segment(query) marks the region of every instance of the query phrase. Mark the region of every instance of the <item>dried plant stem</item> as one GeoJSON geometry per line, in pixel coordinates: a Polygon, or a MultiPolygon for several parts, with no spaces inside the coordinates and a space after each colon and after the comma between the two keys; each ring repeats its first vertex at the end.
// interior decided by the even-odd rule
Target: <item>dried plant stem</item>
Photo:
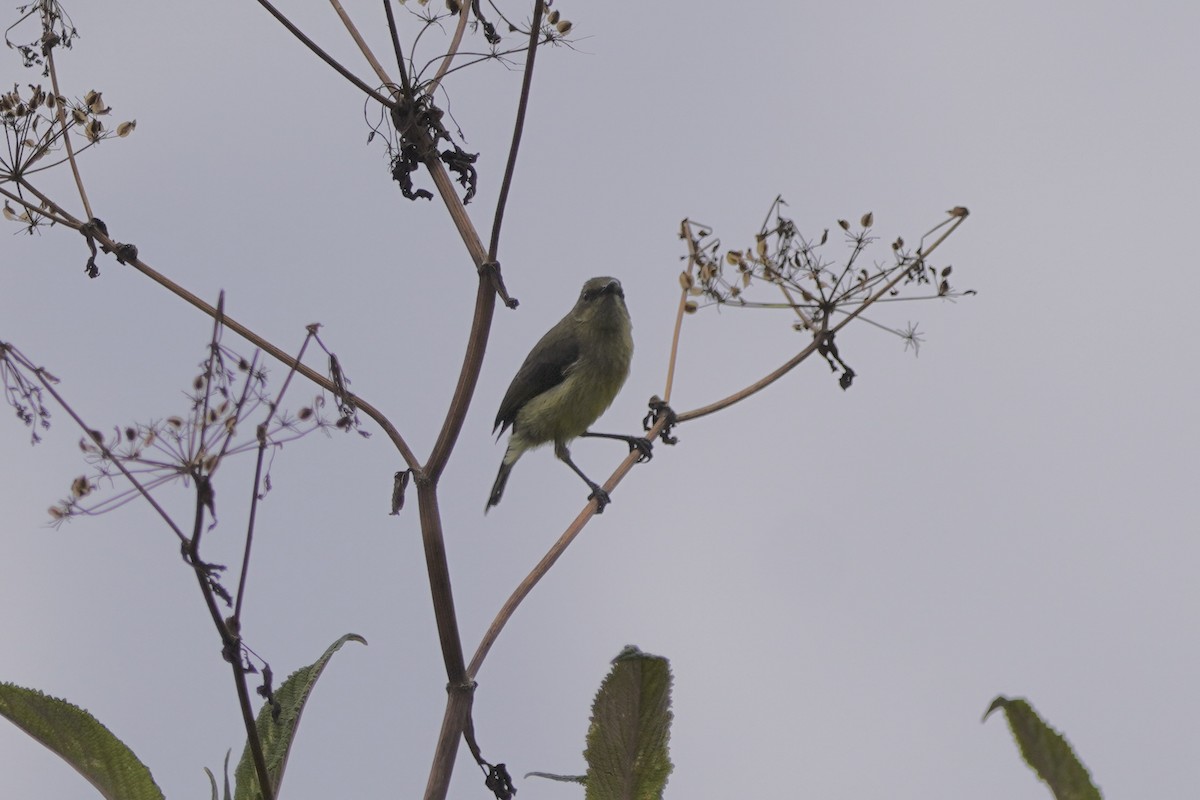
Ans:
{"type": "Polygon", "coordinates": [[[677,414],[677,422],[681,423],[710,414],[728,407],[756,393],[780,378],[816,351],[818,347],[818,342],[815,338],[809,345],[774,371],[756,382],[729,396],[706,406],[677,414]]]}
{"type": "Polygon", "coordinates": [[[92,438],[92,431],[75,411],[55,389],[52,382],[45,377],[43,370],[28,363],[25,365],[33,371],[41,384],[46,390],[84,432],[85,437],[99,448],[106,459],[113,464],[159,515],[184,545],[188,542],[188,538],[162,507],[123,464],[103,443],[92,438]]]}
{"type": "MultiPolygon", "coordinates": [[[[511,186],[528,106],[531,85],[544,4],[543,0],[535,0],[533,18],[516,118],[509,153],[494,215],[489,251],[489,261],[496,261],[501,229],[508,196],[511,186]]],[[[465,14],[465,8],[461,13],[465,14]]]]}
{"type": "MultiPolygon", "coordinates": [[[[703,407],[677,414],[677,421],[681,423],[707,415],[728,407],[756,393],[780,378],[816,351],[820,340],[815,338],[810,344],[776,370],[758,381],[727,397],[703,407]]],[[[930,233],[947,224],[952,226],[938,238],[930,247],[920,249],[917,261],[907,269],[899,270],[894,277],[859,305],[836,325],[829,329],[829,334],[835,334],[856,318],[870,306],[881,299],[914,270],[922,268],[926,257],[937,249],[957,228],[966,219],[965,214],[952,218],[953,222],[945,221],[934,228],[930,233]]]]}
{"type": "MultiPolygon", "coordinates": [[[[243,557],[234,607],[233,618],[240,629],[241,614],[247,581],[254,534],[266,446],[266,430],[270,417],[278,406],[278,400],[271,406],[267,419],[257,427],[258,446],[254,478],[252,484],[252,494],[247,523],[247,530],[243,552],[243,557]]],[[[251,365],[251,375],[257,362],[257,357],[251,365]]],[[[295,373],[292,369],[289,373],[288,379],[295,373]]],[[[251,385],[249,380],[247,386],[251,385]]]]}
{"type": "MultiPolygon", "coordinates": [[[[241,612],[247,579],[253,540],[267,442],[266,433],[271,420],[282,406],[282,401],[290,384],[302,361],[305,351],[315,336],[315,327],[310,327],[307,334],[275,399],[268,407],[268,415],[256,428],[258,443],[255,473],[252,485],[252,496],[249,510],[243,557],[233,615],[234,620],[240,623],[241,612]]],[[[257,355],[247,371],[249,375],[253,376],[257,360],[257,355]]],[[[247,380],[245,390],[249,390],[252,381],[247,380]]],[[[226,445],[230,441],[232,437],[226,437],[226,445]]]]}
{"type": "Polygon", "coordinates": [[[469,18],[466,6],[461,6],[459,13],[459,20],[452,37],[447,53],[442,57],[442,61],[432,80],[426,85],[425,94],[432,96],[449,70],[454,59],[458,53],[469,18]]]}
{"type": "Polygon", "coordinates": [[[383,4],[387,21],[389,32],[392,42],[394,55],[401,80],[401,89],[405,97],[412,97],[413,91],[409,79],[402,48],[400,43],[398,27],[396,22],[391,0],[383,0],[383,4]]]}
{"type": "Polygon", "coordinates": [[[426,800],[441,800],[446,797],[458,750],[458,745],[470,713],[472,693],[469,681],[466,676],[460,632],[458,628],[437,493],[437,484],[418,474],[415,480],[418,496],[420,523],[436,623],[448,681],[448,694],[443,727],[439,735],[430,769],[425,795],[426,800]]]}
{"type": "Polygon", "coordinates": [[[197,479],[195,486],[197,495],[193,531],[186,547],[189,561],[223,646],[223,652],[231,668],[251,754],[260,787],[262,800],[274,800],[274,790],[258,733],[242,660],[242,648],[240,636],[231,631],[222,618],[209,578],[209,567],[200,559],[199,548],[206,504],[203,495],[205,485],[197,479]]]}
{"type": "Polygon", "coordinates": [[[382,84],[389,86],[399,86],[390,79],[381,63],[375,56],[338,0],[329,0],[332,6],[350,35],[382,84]]]}
{"type": "Polygon", "coordinates": [[[36,214],[50,218],[54,223],[77,230],[81,227],[81,223],[70,215],[61,215],[59,211],[50,211],[42,207],[38,207],[16,194],[0,186],[0,195],[22,206],[32,214],[36,214]]]}
{"type": "Polygon", "coordinates": [[[362,91],[383,105],[390,108],[395,106],[394,101],[381,95],[334,59],[321,48],[280,12],[267,0],[257,1],[290,32],[320,58],[362,91]]]}
{"type": "Polygon", "coordinates": [[[966,218],[965,213],[944,221],[933,228],[926,236],[949,223],[951,227],[946,231],[931,245],[927,248],[922,244],[918,251],[917,261],[906,271],[899,274],[851,312],[841,321],[830,329],[831,333],[835,334],[860,315],[868,307],[886,296],[907,274],[923,267],[926,258],[932,253],[948,238],[953,234],[966,218]]]}
{"type": "MultiPolygon", "coordinates": [[[[155,270],[140,258],[132,258],[125,263],[211,317],[216,318],[217,309],[155,270]]],[[[380,425],[401,454],[407,464],[415,470],[420,469],[420,463],[403,438],[385,415],[364,399],[356,395],[352,398],[357,408],[380,425]]],[[[282,363],[291,365],[295,359],[275,345],[232,318],[223,316],[224,326],[282,363]]],[[[338,389],[331,380],[303,364],[296,364],[296,371],[329,392],[337,394],[338,389]]],[[[22,179],[21,185],[48,205],[50,209],[70,220],[75,219],[30,184],[22,179]]],[[[96,232],[93,237],[109,250],[115,250],[119,244],[107,235],[96,232]]],[[[80,223],[75,220],[71,227],[79,228],[80,223]]]]}
{"type": "MultiPolygon", "coordinates": [[[[87,218],[91,219],[94,215],[81,177],[67,125],[64,104],[60,101],[55,103],[58,124],[62,133],[62,139],[72,171],[74,178],[87,218]]],[[[60,90],[54,56],[54,48],[48,48],[46,58],[52,84],[52,88],[56,98],[62,98],[60,90]]],[[[49,29],[50,22],[47,9],[43,9],[44,26],[49,29]]]]}
{"type": "MultiPolygon", "coordinates": [[[[682,287],[672,337],[663,398],[664,402],[669,404],[673,388],[673,383],[678,354],[683,319],[685,314],[688,295],[687,287],[682,287]]],[[[685,272],[689,285],[694,281],[697,258],[696,242],[691,227],[691,221],[685,218],[681,223],[680,235],[688,244],[688,262],[685,272]]]]}
{"type": "Polygon", "coordinates": [[[775,277],[774,281],[780,289],[786,300],[788,305],[797,315],[800,319],[805,330],[814,330],[814,325],[812,319],[807,316],[796,301],[789,288],[785,285],[781,279],[775,277]]]}

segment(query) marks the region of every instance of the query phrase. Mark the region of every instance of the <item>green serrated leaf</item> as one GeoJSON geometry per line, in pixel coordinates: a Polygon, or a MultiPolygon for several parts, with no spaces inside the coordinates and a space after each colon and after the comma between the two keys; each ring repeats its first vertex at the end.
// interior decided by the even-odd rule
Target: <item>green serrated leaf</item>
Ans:
{"type": "Polygon", "coordinates": [[[588,763],[586,800],[660,800],[673,766],[669,757],[669,737],[672,714],[670,707],[671,676],[668,659],[644,653],[632,646],[627,646],[613,661],[613,667],[602,683],[594,702],[584,755],[588,763]]]}
{"type": "Polygon", "coordinates": [[[108,800],[163,800],[163,794],[153,779],[148,768],[138,760],[131,750],[88,712],[66,701],[9,683],[0,683],[0,713],[28,734],[61,757],[76,770],[108,800]]]}
{"type": "Polygon", "coordinates": [[[1009,699],[999,695],[989,707],[984,716],[985,720],[996,709],[1004,709],[1011,730],[1025,761],[1050,788],[1057,800],[1101,800],[1101,794],[1092,781],[1089,772],[1076,755],[1067,741],[1056,731],[1045,723],[1024,698],[1009,699]]]}
{"type": "MultiPolygon", "coordinates": [[[[367,640],[356,634],[347,634],[335,641],[316,662],[298,670],[288,677],[274,694],[279,710],[278,718],[274,717],[271,703],[265,703],[257,716],[256,725],[261,742],[267,767],[276,796],[278,795],[290,749],[296,733],[304,706],[316,682],[331,657],[348,641],[355,641],[365,645],[367,640]]],[[[235,800],[259,800],[262,794],[248,744],[235,771],[235,800]]]]}

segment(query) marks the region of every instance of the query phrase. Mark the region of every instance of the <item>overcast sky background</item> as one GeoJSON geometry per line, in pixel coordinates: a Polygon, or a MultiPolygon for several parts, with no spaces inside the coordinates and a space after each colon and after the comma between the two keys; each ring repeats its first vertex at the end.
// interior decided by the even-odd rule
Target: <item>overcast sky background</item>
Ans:
{"type": "MultiPolygon", "coordinates": [[[[609,273],[622,279],[636,330],[633,375],[597,429],[635,432],[650,394],[662,393],[684,244],[676,236],[684,216],[712,225],[729,245],[747,245],[777,193],[808,234],[873,210],[882,261],[895,235],[913,243],[957,204],[972,215],[934,259],[979,295],[956,303],[897,304],[869,315],[892,327],[918,321],[926,339],[918,358],[878,327],[852,325],[838,341],[859,379],[844,393],[822,361],[810,361],[751,401],[679,428],[680,443],[635,470],[514,618],[480,672],[474,724],[486,756],[513,771],[580,772],[590,701],[613,656],[627,643],[671,658],[675,679],[670,797],[1046,797],[999,718],[979,720],[995,695],[1024,696],[1075,745],[1106,797],[1188,797],[1200,748],[1198,683],[1197,355],[1192,315],[1200,279],[1189,257],[1198,207],[1196,6],[1179,3],[704,3],[556,4],[575,25],[575,47],[542,50],[500,257],[519,311],[498,310],[479,390],[440,492],[460,624],[468,654],[506,596],[581,508],[587,491],[547,450],[523,458],[498,509],[482,512],[503,448],[489,436],[496,405],[529,346],[571,306],[585,278],[609,273]]],[[[209,301],[224,288],[228,314],[291,351],[316,321],[362,397],[386,412],[422,457],[429,452],[457,376],[477,278],[440,202],[407,202],[389,178],[382,146],[368,145],[361,94],[305,50],[253,1],[77,3],[68,7],[83,37],[58,60],[65,94],[102,90],[116,120],[137,118],[136,133],[87,153],[82,168],[96,213],[149,263],[209,301]]],[[[444,683],[414,506],[388,517],[391,477],[402,461],[379,432],[372,438],[314,435],[279,452],[259,521],[243,633],[281,679],[351,630],[368,638],[335,656],[310,701],[283,787],[284,797],[420,797],[444,705],[444,683]]],[[[245,739],[220,645],[173,535],[141,504],[52,530],[45,511],[81,472],[77,430],[61,412],[40,447],[14,418],[0,426],[0,502],[5,510],[0,677],[84,705],[141,756],[168,797],[204,797],[228,747],[238,759],[245,739]]],[[[212,322],[136,273],[104,258],[99,280],[84,277],[85,242],[64,229],[27,237],[13,224],[1,247],[0,336],[46,366],[91,425],[100,429],[182,413],[212,322]]],[[[806,344],[785,312],[710,311],[687,318],[673,403],[680,411],[710,403],[773,369],[806,344]]],[[[448,85],[451,112],[481,162],[474,221],[487,237],[521,74],[492,64],[459,72],[448,85]]],[[[51,753],[9,725],[0,726],[0,793],[10,797],[91,798],[94,791],[51,753]]],[[[209,559],[234,565],[240,551],[252,462],[224,467],[216,489],[221,526],[205,540],[209,559]]],[[[335,56],[374,82],[328,6],[291,0],[280,6],[335,56]]],[[[379,2],[344,2],[384,61],[390,52],[379,2]]],[[[620,445],[588,440],[572,452],[601,481],[624,456],[620,445]]],[[[487,796],[464,747],[450,796],[487,796]]],[[[520,780],[521,800],[580,797],[577,786],[520,780]]],[[[42,185],[80,215],[66,169],[42,185]]],[[[40,81],[8,53],[6,83],[40,81]]],[[[178,488],[162,496],[185,519],[190,497],[178,488]]],[[[314,391],[294,385],[292,408],[314,391]]]]}

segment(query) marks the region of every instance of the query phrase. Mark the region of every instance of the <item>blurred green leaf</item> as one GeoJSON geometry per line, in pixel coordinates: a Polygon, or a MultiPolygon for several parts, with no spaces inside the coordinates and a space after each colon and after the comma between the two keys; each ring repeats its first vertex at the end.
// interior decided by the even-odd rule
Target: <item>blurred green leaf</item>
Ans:
{"type": "Polygon", "coordinates": [[[632,646],[627,646],[613,661],[613,666],[596,695],[584,755],[587,761],[586,796],[587,800],[657,800],[661,797],[673,766],[670,760],[668,744],[672,714],[670,707],[671,677],[668,659],[644,653],[632,646]]]}
{"type": "MultiPolygon", "coordinates": [[[[258,733],[263,746],[264,756],[276,798],[279,791],[291,746],[294,740],[304,706],[316,682],[331,657],[348,641],[355,641],[365,645],[367,640],[356,634],[348,634],[335,641],[316,662],[293,673],[274,694],[278,709],[277,718],[270,703],[265,703],[259,713],[256,722],[258,733]]],[[[235,771],[236,783],[234,797],[238,800],[258,800],[262,794],[250,749],[248,744],[235,771]]]]}
{"type": "Polygon", "coordinates": [[[984,716],[984,721],[994,710],[1001,709],[1005,711],[1009,725],[1024,760],[1050,788],[1057,800],[1101,800],[1101,794],[1092,782],[1090,774],[1063,737],[1043,721],[1028,702],[1021,698],[1009,699],[999,695],[991,704],[984,716]]]}
{"type": "Polygon", "coordinates": [[[0,682],[0,713],[28,734],[61,757],[109,800],[163,800],[163,794],[153,779],[148,768],[138,760],[131,750],[88,712],[66,701],[48,696],[38,691],[0,682]]]}

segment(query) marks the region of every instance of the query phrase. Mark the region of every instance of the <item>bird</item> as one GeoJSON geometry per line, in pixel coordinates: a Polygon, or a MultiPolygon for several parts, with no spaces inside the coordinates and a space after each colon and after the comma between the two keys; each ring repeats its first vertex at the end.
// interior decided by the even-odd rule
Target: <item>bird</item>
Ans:
{"type": "Polygon", "coordinates": [[[609,500],[607,492],[590,478],[572,461],[567,443],[580,436],[620,439],[643,453],[641,460],[650,458],[650,443],[646,438],[592,432],[587,429],[608,408],[628,378],[633,351],[632,326],[619,279],[605,276],[586,280],[574,307],[536,343],[515,375],[499,407],[492,432],[498,437],[511,427],[510,438],[484,512],[499,503],[514,464],[527,451],[553,441],[555,456],[567,464],[591,489],[588,499],[596,500],[596,513],[602,513],[609,500]]]}

